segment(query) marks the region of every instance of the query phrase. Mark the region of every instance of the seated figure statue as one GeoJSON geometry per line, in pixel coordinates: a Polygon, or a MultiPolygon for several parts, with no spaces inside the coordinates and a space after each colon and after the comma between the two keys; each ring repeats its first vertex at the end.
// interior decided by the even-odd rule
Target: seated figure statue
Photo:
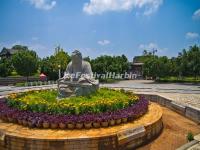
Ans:
{"type": "Polygon", "coordinates": [[[92,92],[96,91],[99,87],[99,82],[93,78],[93,74],[92,72],[90,63],[86,61],[82,60],[82,54],[77,50],[75,50],[72,54],[71,58],[72,60],[68,65],[65,72],[63,77],[58,80],[58,93],[59,93],[58,97],[61,98],[69,97],[74,96],[81,96],[90,94],[92,92]]]}

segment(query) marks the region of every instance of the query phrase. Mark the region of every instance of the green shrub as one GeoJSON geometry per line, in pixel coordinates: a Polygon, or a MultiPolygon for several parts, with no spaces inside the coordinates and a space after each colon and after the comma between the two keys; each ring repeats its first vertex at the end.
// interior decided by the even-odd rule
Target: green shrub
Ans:
{"type": "Polygon", "coordinates": [[[194,136],[192,132],[188,132],[187,137],[187,139],[190,143],[190,141],[194,140],[194,136]]]}
{"type": "Polygon", "coordinates": [[[17,83],[14,85],[18,87],[25,86],[25,83],[23,82],[19,83],[17,83]]]}

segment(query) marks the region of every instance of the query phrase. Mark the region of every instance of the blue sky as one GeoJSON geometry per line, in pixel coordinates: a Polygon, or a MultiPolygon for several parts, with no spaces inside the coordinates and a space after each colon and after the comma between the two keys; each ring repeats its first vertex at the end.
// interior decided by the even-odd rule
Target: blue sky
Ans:
{"type": "Polygon", "coordinates": [[[0,48],[5,47],[9,48],[16,44],[26,45],[35,50],[41,58],[53,54],[55,46],[59,45],[65,49],[70,54],[74,49],[78,49],[82,52],[84,56],[89,56],[93,58],[103,54],[112,55],[118,55],[125,54],[131,61],[134,56],[142,54],[143,49],[151,50],[154,49],[158,49],[158,55],[176,56],[182,49],[194,44],[200,44],[200,0],[0,0],[0,48]]]}

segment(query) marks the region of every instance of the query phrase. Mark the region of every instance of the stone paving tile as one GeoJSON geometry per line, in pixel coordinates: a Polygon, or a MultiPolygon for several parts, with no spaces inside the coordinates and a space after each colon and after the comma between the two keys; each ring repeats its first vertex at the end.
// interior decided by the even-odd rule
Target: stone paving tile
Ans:
{"type": "Polygon", "coordinates": [[[174,94],[170,93],[166,94],[167,93],[160,93],[158,94],[164,97],[168,98],[176,102],[177,103],[187,106],[190,105],[194,107],[200,108],[200,94],[182,94],[172,93],[174,94]]]}

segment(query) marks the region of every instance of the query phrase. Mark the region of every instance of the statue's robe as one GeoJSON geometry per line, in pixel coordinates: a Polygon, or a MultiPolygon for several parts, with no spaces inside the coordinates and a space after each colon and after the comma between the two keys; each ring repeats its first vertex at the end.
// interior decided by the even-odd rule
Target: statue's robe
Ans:
{"type": "Polygon", "coordinates": [[[64,76],[69,76],[73,78],[68,79],[60,78],[58,82],[58,88],[60,97],[67,97],[77,95],[75,96],[86,95],[99,88],[99,82],[93,78],[93,75],[90,63],[82,60],[83,61],[78,64],[73,64],[72,61],[69,63],[64,74],[64,76]],[[77,83],[77,80],[78,82],[81,77],[81,81],[77,83]]]}

